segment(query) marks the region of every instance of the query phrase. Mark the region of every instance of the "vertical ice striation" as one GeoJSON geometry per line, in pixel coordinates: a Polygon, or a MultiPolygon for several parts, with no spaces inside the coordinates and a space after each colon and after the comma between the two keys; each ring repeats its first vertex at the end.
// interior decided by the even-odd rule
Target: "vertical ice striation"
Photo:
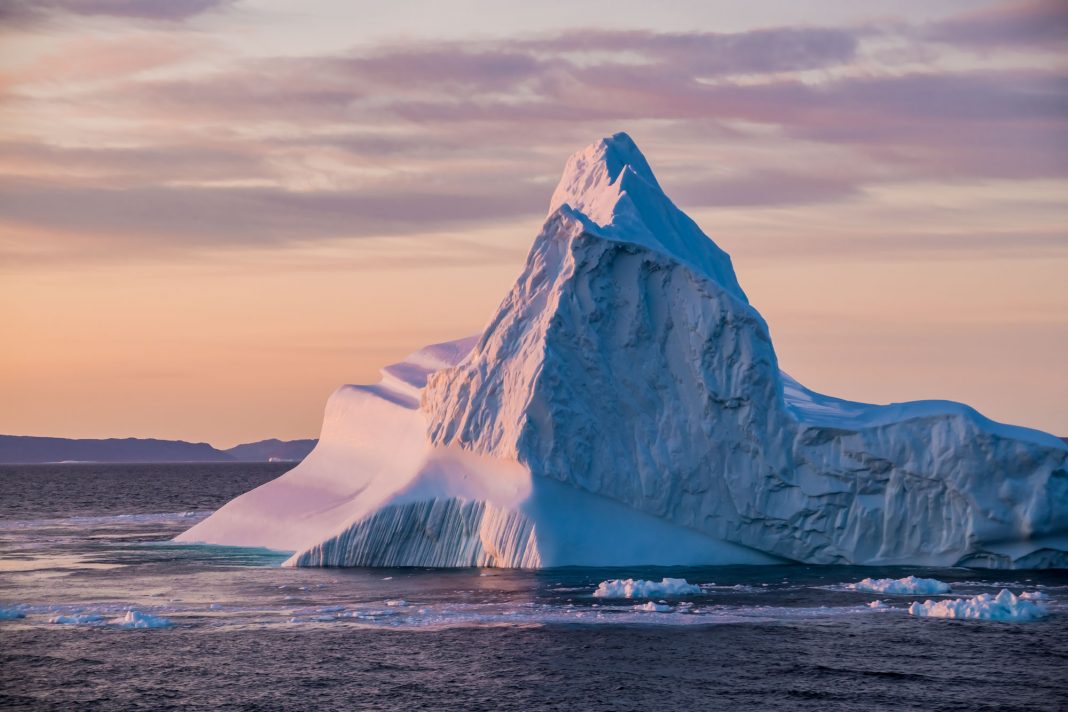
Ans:
{"type": "Polygon", "coordinates": [[[502,509],[486,502],[447,498],[420,501],[386,506],[332,538],[294,555],[287,563],[296,566],[445,567],[487,567],[538,568],[540,564],[533,523],[519,511],[502,509]]]}

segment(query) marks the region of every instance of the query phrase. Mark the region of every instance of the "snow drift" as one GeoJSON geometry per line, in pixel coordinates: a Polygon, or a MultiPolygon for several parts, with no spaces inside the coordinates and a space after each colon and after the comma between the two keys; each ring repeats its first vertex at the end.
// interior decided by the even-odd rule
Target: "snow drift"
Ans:
{"type": "Polygon", "coordinates": [[[319,445],[303,463],[282,477],[238,498],[178,538],[182,540],[293,550],[292,565],[501,566],[770,563],[784,559],[816,563],[1043,567],[1068,565],[1068,445],[1048,434],[992,422],[962,404],[934,400],[875,407],[814,394],[780,371],[767,325],[739,286],[730,258],[667,198],[639,150],[626,134],[616,134],[572,155],[551,201],[549,215],[514,286],[481,335],[420,350],[402,363],[386,367],[378,385],[341,387],[329,400],[319,445]]]}

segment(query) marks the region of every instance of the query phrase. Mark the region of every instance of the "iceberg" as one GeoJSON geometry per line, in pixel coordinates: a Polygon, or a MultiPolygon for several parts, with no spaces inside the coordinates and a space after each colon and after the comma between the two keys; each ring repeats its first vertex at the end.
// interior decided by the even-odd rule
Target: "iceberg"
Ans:
{"type": "Polygon", "coordinates": [[[929,599],[923,603],[913,602],[908,609],[910,615],[918,617],[951,618],[1002,621],[1024,621],[1040,619],[1047,616],[1048,612],[1044,605],[1024,597],[1015,595],[1005,588],[997,594],[980,594],[971,598],[933,601],[929,599]]]}
{"type": "Polygon", "coordinates": [[[780,370],[767,324],[743,292],[729,256],[667,197],[637,145],[621,132],[573,154],[550,201],[549,213],[517,280],[481,334],[427,347],[384,369],[379,384],[342,386],[328,401],[320,439],[308,458],[283,476],[237,498],[178,537],[177,541],[271,548],[291,552],[289,566],[368,566],[517,567],[806,563],[1034,568],[1068,566],[1068,445],[1050,434],[993,422],[965,405],[940,400],[869,406],[814,393],[780,370]]]}
{"type": "Polygon", "coordinates": [[[845,585],[848,590],[879,593],[916,595],[949,593],[951,589],[949,585],[941,581],[910,576],[900,579],[878,579],[866,578],[859,582],[845,585]]]}

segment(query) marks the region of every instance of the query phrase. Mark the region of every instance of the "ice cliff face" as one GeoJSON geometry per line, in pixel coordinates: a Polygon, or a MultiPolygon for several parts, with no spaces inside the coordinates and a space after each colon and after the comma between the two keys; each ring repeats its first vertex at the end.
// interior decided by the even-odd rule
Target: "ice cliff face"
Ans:
{"type": "Polygon", "coordinates": [[[766,324],[744,296],[728,256],[665,196],[642,154],[627,136],[619,133],[572,156],[551,201],[550,214],[518,280],[480,337],[429,348],[384,371],[382,384],[342,389],[332,398],[317,451],[291,473],[234,501],[182,537],[186,540],[265,545],[297,551],[290,563],[301,565],[367,565],[522,566],[767,562],[786,559],[818,563],[969,565],[1000,567],[1068,566],[1068,447],[1051,435],[991,422],[964,405],[935,401],[873,406],[816,395],[780,372],[766,324]]]}

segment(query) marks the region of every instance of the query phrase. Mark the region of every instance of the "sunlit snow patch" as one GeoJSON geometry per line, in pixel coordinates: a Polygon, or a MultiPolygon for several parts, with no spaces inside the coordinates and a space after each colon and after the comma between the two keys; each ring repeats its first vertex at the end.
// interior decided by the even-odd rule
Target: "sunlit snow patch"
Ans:
{"type": "Polygon", "coordinates": [[[1034,602],[1033,594],[1014,595],[1008,589],[1003,589],[997,594],[980,594],[971,598],[934,601],[928,600],[923,603],[913,602],[908,610],[910,615],[918,617],[953,618],[1005,621],[1022,621],[1033,620],[1045,617],[1049,614],[1044,605],[1034,602]]]}
{"type": "Polygon", "coordinates": [[[916,578],[914,575],[899,579],[878,579],[866,578],[859,582],[845,585],[848,590],[867,592],[893,594],[908,594],[912,595],[949,593],[951,589],[949,585],[943,582],[933,579],[916,578]]]}
{"type": "Polygon", "coordinates": [[[606,580],[600,583],[592,596],[600,598],[646,598],[680,596],[700,594],[701,590],[700,585],[690,584],[687,580],[679,578],[664,578],[659,582],[647,580],[623,579],[606,580]]]}

